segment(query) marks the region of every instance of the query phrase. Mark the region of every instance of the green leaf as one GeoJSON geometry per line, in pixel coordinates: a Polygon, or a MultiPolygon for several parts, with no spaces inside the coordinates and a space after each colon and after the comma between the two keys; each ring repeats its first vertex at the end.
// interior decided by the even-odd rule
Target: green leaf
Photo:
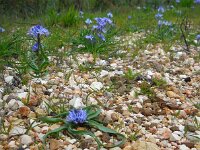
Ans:
{"type": "Polygon", "coordinates": [[[87,115],[87,120],[93,119],[94,118],[98,116],[101,112],[101,111],[99,107],[95,105],[92,105],[85,108],[85,109],[87,112],[88,117],[87,115]]]}
{"type": "Polygon", "coordinates": [[[49,123],[54,123],[63,122],[64,124],[64,120],[60,118],[50,118],[46,117],[42,117],[38,119],[42,121],[42,122],[49,123]]]}
{"type": "Polygon", "coordinates": [[[59,117],[65,117],[70,113],[68,112],[65,112],[61,113],[55,116],[56,118],[59,117]]]}
{"type": "Polygon", "coordinates": [[[110,148],[123,145],[125,143],[126,139],[126,137],[122,134],[119,133],[112,129],[108,128],[104,126],[102,125],[104,124],[101,124],[93,120],[88,120],[88,125],[92,126],[104,132],[114,134],[119,137],[120,137],[121,141],[117,144],[110,146],[104,145],[104,147],[110,148]]]}
{"type": "Polygon", "coordinates": [[[73,129],[71,123],[68,128],[68,130],[71,134],[76,135],[89,135],[94,138],[98,145],[98,149],[100,149],[101,145],[102,147],[103,145],[101,142],[92,132],[84,130],[77,130],[73,129]]]}
{"type": "Polygon", "coordinates": [[[63,126],[62,126],[58,128],[51,131],[50,131],[43,136],[43,142],[46,143],[46,139],[49,135],[54,134],[59,134],[59,132],[61,132],[63,130],[68,128],[69,127],[65,125],[63,126]]]}

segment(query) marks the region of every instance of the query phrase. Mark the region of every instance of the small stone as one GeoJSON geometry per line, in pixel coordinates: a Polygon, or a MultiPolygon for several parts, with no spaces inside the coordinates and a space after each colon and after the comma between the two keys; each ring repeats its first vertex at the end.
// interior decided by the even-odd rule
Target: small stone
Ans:
{"type": "Polygon", "coordinates": [[[27,97],[28,92],[23,92],[21,93],[17,93],[17,97],[21,99],[24,99],[22,98],[26,99],[27,97]]]}
{"type": "Polygon", "coordinates": [[[182,150],[190,150],[190,148],[189,148],[185,145],[179,145],[179,149],[182,150]]]}
{"type": "Polygon", "coordinates": [[[4,134],[0,134],[0,141],[3,141],[8,139],[8,135],[4,134]]]}
{"type": "Polygon", "coordinates": [[[172,133],[170,137],[170,141],[175,141],[173,142],[181,140],[181,137],[178,135],[174,133],[172,133]]]}
{"type": "Polygon", "coordinates": [[[127,116],[130,116],[130,112],[127,110],[123,110],[123,114],[122,112],[123,116],[129,117],[127,116]]]}
{"type": "Polygon", "coordinates": [[[130,92],[130,96],[133,98],[136,98],[136,94],[135,90],[133,90],[130,92]]]}
{"type": "Polygon", "coordinates": [[[9,148],[12,149],[17,149],[19,147],[17,146],[15,141],[10,141],[8,145],[9,148]]]}
{"type": "Polygon", "coordinates": [[[155,144],[150,142],[142,141],[137,141],[133,144],[132,145],[132,150],[160,150],[160,148],[155,144]]]}
{"type": "Polygon", "coordinates": [[[110,150],[123,150],[119,147],[113,147],[115,148],[110,148],[110,150]]]}
{"type": "Polygon", "coordinates": [[[107,76],[109,73],[108,71],[104,70],[103,69],[100,73],[100,78],[107,76]]]}
{"type": "Polygon", "coordinates": [[[172,91],[167,91],[166,95],[171,98],[180,98],[180,96],[172,91]]]}
{"type": "Polygon", "coordinates": [[[103,134],[101,131],[97,131],[96,133],[95,131],[95,136],[99,137],[100,136],[104,135],[103,134]]]}
{"type": "Polygon", "coordinates": [[[188,141],[183,142],[181,143],[183,144],[190,148],[194,148],[195,143],[188,141]]]}
{"type": "Polygon", "coordinates": [[[20,140],[22,144],[27,145],[29,145],[33,143],[33,142],[32,138],[28,135],[22,135],[21,137],[20,135],[20,140]]]}
{"type": "Polygon", "coordinates": [[[64,73],[60,72],[57,73],[59,78],[60,76],[61,78],[64,77],[64,73]]]}
{"type": "Polygon", "coordinates": [[[48,132],[49,128],[48,126],[44,126],[43,128],[42,126],[41,133],[46,134],[48,132]]]}
{"type": "Polygon", "coordinates": [[[12,128],[9,134],[11,136],[20,135],[25,133],[26,131],[25,127],[15,126],[13,127],[15,128],[12,128]]]}
{"type": "Polygon", "coordinates": [[[19,114],[23,117],[27,117],[28,116],[30,112],[30,108],[26,106],[23,106],[19,108],[19,114]]]}
{"type": "Polygon", "coordinates": [[[39,103],[39,98],[36,96],[32,96],[29,101],[28,104],[31,106],[37,106],[39,103]]]}
{"type": "Polygon", "coordinates": [[[100,82],[93,82],[90,86],[92,89],[97,91],[102,89],[103,88],[103,84],[100,82]]]}
{"type": "Polygon", "coordinates": [[[0,100],[0,109],[2,109],[4,104],[4,102],[1,98],[0,100]]]}
{"type": "Polygon", "coordinates": [[[61,144],[61,142],[57,140],[53,139],[51,139],[50,142],[50,150],[58,150],[60,148],[61,144]]]}
{"type": "Polygon", "coordinates": [[[57,124],[53,124],[53,125],[49,127],[49,130],[53,130],[59,128],[61,126],[57,124]]]}
{"type": "Polygon", "coordinates": [[[8,108],[14,111],[18,109],[19,108],[19,104],[18,104],[17,100],[13,99],[11,99],[8,104],[8,108]]]}
{"type": "Polygon", "coordinates": [[[187,77],[183,80],[186,82],[191,82],[191,78],[189,77],[187,77]]]}
{"type": "Polygon", "coordinates": [[[4,78],[5,82],[9,84],[12,84],[14,79],[14,76],[8,76],[4,78]]]}
{"type": "Polygon", "coordinates": [[[36,108],[35,111],[35,113],[39,116],[44,116],[48,113],[46,111],[40,108],[36,108]]]}
{"type": "Polygon", "coordinates": [[[163,139],[169,139],[171,134],[172,134],[172,131],[170,129],[166,128],[166,130],[165,128],[162,134],[163,139]]]}
{"type": "Polygon", "coordinates": [[[111,116],[111,118],[113,122],[118,121],[118,117],[117,113],[112,113],[111,116]]]}
{"type": "Polygon", "coordinates": [[[82,108],[85,106],[82,101],[82,98],[78,97],[74,97],[73,99],[69,101],[69,105],[70,105],[77,109],[82,108]]]}
{"type": "Polygon", "coordinates": [[[108,142],[110,139],[111,138],[108,133],[103,133],[102,138],[101,138],[103,142],[108,142]]]}
{"type": "Polygon", "coordinates": [[[133,146],[127,145],[129,146],[126,146],[122,149],[125,150],[135,150],[131,147],[133,146]]]}

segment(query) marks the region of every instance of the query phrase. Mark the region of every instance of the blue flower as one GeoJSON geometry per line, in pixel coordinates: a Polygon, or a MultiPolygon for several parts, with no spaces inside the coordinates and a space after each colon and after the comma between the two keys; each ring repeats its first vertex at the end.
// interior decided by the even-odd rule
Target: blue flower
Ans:
{"type": "Polygon", "coordinates": [[[87,113],[86,110],[78,109],[74,109],[70,111],[69,112],[69,113],[67,117],[66,116],[66,120],[67,122],[71,122],[77,124],[86,122],[87,117],[87,113]]]}
{"type": "Polygon", "coordinates": [[[164,20],[160,20],[159,19],[158,24],[159,27],[163,25],[168,26],[172,26],[172,23],[168,21],[164,20]]]}
{"type": "Polygon", "coordinates": [[[166,12],[165,11],[164,7],[160,6],[159,5],[158,12],[162,13],[166,12]]]}
{"type": "Polygon", "coordinates": [[[176,0],[176,3],[180,3],[180,0],[176,0]]]}
{"type": "Polygon", "coordinates": [[[200,41],[200,35],[199,33],[196,37],[196,40],[199,41],[200,41]]]}
{"type": "Polygon", "coordinates": [[[37,52],[39,50],[39,46],[38,42],[36,43],[32,46],[32,50],[35,52],[37,52]]]}
{"type": "Polygon", "coordinates": [[[128,19],[132,19],[132,16],[128,16],[128,19]]]}
{"type": "Polygon", "coordinates": [[[94,38],[94,36],[93,35],[86,35],[85,38],[90,40],[91,42],[94,38]]]}
{"type": "Polygon", "coordinates": [[[102,34],[97,34],[99,38],[103,41],[106,41],[105,36],[102,34]]]}
{"type": "Polygon", "coordinates": [[[162,19],[163,15],[164,14],[158,13],[155,15],[155,18],[159,20],[160,19],[162,19]]]}
{"type": "Polygon", "coordinates": [[[110,12],[108,13],[107,14],[108,18],[112,18],[113,16],[114,15],[110,12]]]}
{"type": "Polygon", "coordinates": [[[0,32],[5,32],[5,29],[1,27],[0,28],[0,32]]]}
{"type": "Polygon", "coordinates": [[[105,27],[107,24],[112,24],[112,20],[108,18],[104,17],[102,18],[95,18],[96,21],[98,25],[105,27]]]}
{"type": "Polygon", "coordinates": [[[112,24],[112,20],[108,18],[104,17],[102,18],[95,18],[95,20],[97,23],[97,25],[95,25],[91,28],[94,30],[96,29],[98,32],[102,32],[105,33],[106,31],[106,29],[105,29],[107,25],[111,25],[112,24]]]}
{"type": "Polygon", "coordinates": [[[85,20],[85,23],[89,25],[89,24],[93,23],[92,22],[89,18],[85,20]]]}
{"type": "Polygon", "coordinates": [[[194,0],[194,3],[199,4],[200,4],[200,0],[194,0]]]}
{"type": "Polygon", "coordinates": [[[84,12],[83,11],[79,11],[79,15],[82,19],[83,18],[84,12]]]}
{"type": "Polygon", "coordinates": [[[36,26],[31,27],[28,32],[28,35],[33,37],[36,38],[39,36],[37,35],[42,35],[49,36],[50,33],[49,32],[47,29],[40,25],[36,25],[36,26]]]}

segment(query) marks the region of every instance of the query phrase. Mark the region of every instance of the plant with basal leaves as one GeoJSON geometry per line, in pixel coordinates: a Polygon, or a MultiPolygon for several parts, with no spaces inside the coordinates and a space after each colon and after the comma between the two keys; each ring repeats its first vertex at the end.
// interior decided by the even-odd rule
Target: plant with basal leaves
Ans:
{"type": "Polygon", "coordinates": [[[94,54],[101,53],[107,51],[109,51],[109,46],[114,45],[114,41],[113,38],[116,32],[114,32],[114,25],[112,20],[110,19],[114,16],[110,12],[106,15],[109,17],[97,17],[92,20],[88,18],[84,21],[85,25],[83,29],[80,30],[80,34],[79,37],[73,40],[73,44],[75,47],[74,51],[75,50],[90,52],[94,54]]]}
{"type": "Polygon", "coordinates": [[[100,108],[99,107],[95,105],[90,105],[92,106],[88,106],[82,109],[73,109],[69,111],[67,111],[51,118],[49,117],[44,117],[40,118],[41,121],[47,123],[62,123],[62,126],[58,128],[48,132],[43,138],[44,145],[46,142],[46,138],[50,135],[54,134],[58,135],[61,131],[65,130],[70,135],[74,137],[78,135],[88,135],[94,138],[94,139],[97,143],[98,147],[99,150],[101,147],[110,148],[123,145],[124,144],[126,139],[124,135],[119,133],[112,129],[106,127],[101,123],[98,121],[98,117],[101,112],[100,108]],[[117,143],[113,143],[113,145],[103,144],[91,131],[83,129],[84,130],[77,130],[78,127],[81,127],[87,127],[95,128],[104,132],[115,135],[116,136],[121,140],[117,143]]]}
{"type": "Polygon", "coordinates": [[[44,50],[44,45],[42,45],[42,40],[43,36],[49,36],[50,33],[49,32],[47,29],[40,25],[37,25],[30,28],[27,34],[31,37],[32,37],[32,41],[34,41],[34,45],[33,43],[31,51],[28,51],[27,56],[27,60],[26,58],[27,64],[31,69],[34,73],[35,74],[30,74],[37,77],[41,75],[45,72],[46,72],[46,69],[49,64],[48,58],[47,55],[44,50]]]}
{"type": "Polygon", "coordinates": [[[166,38],[170,39],[172,36],[173,38],[173,36],[176,31],[174,25],[173,26],[172,22],[165,20],[163,16],[165,16],[162,14],[166,11],[165,10],[161,5],[158,9],[158,13],[155,16],[155,18],[158,22],[157,34],[157,38],[163,40],[165,38],[166,38]]]}

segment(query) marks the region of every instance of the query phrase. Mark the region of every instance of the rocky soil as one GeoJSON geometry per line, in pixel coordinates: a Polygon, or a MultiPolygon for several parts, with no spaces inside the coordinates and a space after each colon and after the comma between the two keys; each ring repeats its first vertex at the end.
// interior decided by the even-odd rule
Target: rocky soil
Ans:
{"type": "MultiPolygon", "coordinates": [[[[52,65],[49,69],[49,74],[41,78],[35,78],[28,81],[27,86],[21,83],[27,80],[30,76],[19,77],[12,68],[6,68],[2,77],[0,92],[0,150],[20,149],[33,150],[37,150],[42,149],[42,137],[48,132],[60,126],[60,124],[48,124],[38,121],[37,118],[41,116],[52,116],[59,112],[63,107],[67,109],[71,106],[76,108],[83,107],[90,104],[96,104],[101,106],[102,112],[100,118],[107,126],[118,131],[126,136],[127,140],[124,146],[112,148],[112,150],[145,150],[149,149],[154,150],[200,150],[200,145],[199,141],[200,135],[200,63],[198,59],[195,59],[199,52],[200,48],[192,47],[190,53],[186,53],[181,46],[176,45],[172,47],[170,52],[166,52],[162,44],[153,45],[149,44],[146,49],[140,50],[136,57],[132,57],[134,49],[129,51],[121,50],[117,52],[123,57],[111,57],[107,59],[102,58],[95,58],[90,54],[79,54],[75,57],[66,57],[61,63],[57,57],[51,57],[52,65]]],[[[47,142],[46,149],[55,150],[79,150],[83,149],[95,150],[97,146],[94,140],[89,136],[84,136],[79,139],[73,139],[62,132],[58,138],[48,137],[47,142]]],[[[91,129],[103,142],[112,142],[114,137],[97,130],[91,129]]],[[[130,48],[134,42],[129,40],[127,43],[130,48]]]]}

